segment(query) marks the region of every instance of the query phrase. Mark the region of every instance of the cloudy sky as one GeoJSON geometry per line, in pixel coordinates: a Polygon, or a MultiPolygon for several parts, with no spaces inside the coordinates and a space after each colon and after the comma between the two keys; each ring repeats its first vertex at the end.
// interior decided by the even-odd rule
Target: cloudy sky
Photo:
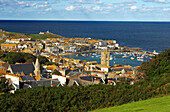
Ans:
{"type": "Polygon", "coordinates": [[[113,21],[170,21],[170,0],[0,0],[0,20],[54,20],[99,20],[106,21],[104,20],[113,21]]]}

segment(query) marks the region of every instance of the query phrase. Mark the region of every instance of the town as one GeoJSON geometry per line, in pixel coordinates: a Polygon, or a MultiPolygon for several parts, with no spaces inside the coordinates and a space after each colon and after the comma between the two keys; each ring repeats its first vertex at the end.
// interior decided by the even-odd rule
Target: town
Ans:
{"type": "MultiPolygon", "coordinates": [[[[4,53],[9,52],[28,53],[33,55],[37,57],[40,56],[46,57],[49,61],[53,63],[48,65],[40,65],[38,57],[34,63],[20,63],[10,64],[2,60],[0,62],[0,72],[1,70],[0,76],[8,79],[10,83],[13,88],[12,93],[18,89],[27,88],[32,88],[38,86],[68,86],[77,85],[77,86],[81,85],[85,86],[86,85],[101,84],[116,85],[120,83],[121,81],[125,81],[130,84],[134,84],[138,80],[136,76],[138,74],[137,67],[133,67],[129,65],[121,65],[115,64],[114,66],[110,66],[109,62],[110,58],[110,52],[115,51],[122,51],[135,52],[136,54],[140,54],[148,56],[153,56],[157,54],[156,52],[146,52],[139,48],[134,48],[122,47],[114,40],[106,40],[87,38],[56,38],[38,39],[34,39],[30,37],[25,37],[21,38],[6,38],[5,42],[0,44],[1,49],[4,53]],[[63,57],[63,55],[83,53],[88,53],[92,53],[101,52],[101,63],[94,61],[78,60],[70,58],[63,57]],[[42,66],[44,70],[40,70],[40,66],[42,66]]],[[[50,32],[41,32],[38,34],[43,35],[50,32]]]]}

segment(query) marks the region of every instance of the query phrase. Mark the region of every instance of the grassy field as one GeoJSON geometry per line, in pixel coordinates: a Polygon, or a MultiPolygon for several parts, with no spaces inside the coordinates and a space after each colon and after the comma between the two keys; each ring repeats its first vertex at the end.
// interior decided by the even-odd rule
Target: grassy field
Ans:
{"type": "Polygon", "coordinates": [[[99,110],[92,111],[94,112],[170,112],[170,96],[164,96],[166,97],[155,98],[142,101],[130,103],[129,104],[125,104],[120,106],[107,108],[99,110]]]}
{"type": "Polygon", "coordinates": [[[5,34],[5,36],[12,38],[19,38],[28,37],[32,37],[34,39],[40,39],[55,38],[62,38],[62,36],[56,35],[52,33],[47,33],[42,35],[38,34],[26,34],[22,33],[8,32],[4,32],[0,31],[0,43],[4,43],[6,39],[7,38],[1,39],[3,34],[5,34]]]}

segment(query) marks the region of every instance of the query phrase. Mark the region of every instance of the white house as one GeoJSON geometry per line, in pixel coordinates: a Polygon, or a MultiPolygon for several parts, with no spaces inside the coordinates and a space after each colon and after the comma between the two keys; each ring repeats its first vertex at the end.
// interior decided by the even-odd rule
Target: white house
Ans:
{"type": "Polygon", "coordinates": [[[96,65],[96,68],[101,71],[105,72],[109,72],[109,70],[110,66],[100,65],[96,65]]]}
{"type": "Polygon", "coordinates": [[[66,84],[66,77],[61,75],[53,74],[52,77],[52,79],[58,79],[60,82],[62,86],[66,84]]]}
{"type": "Polygon", "coordinates": [[[18,88],[19,90],[19,77],[15,75],[11,74],[6,74],[5,77],[6,79],[10,79],[15,86],[15,92],[18,88]]]}

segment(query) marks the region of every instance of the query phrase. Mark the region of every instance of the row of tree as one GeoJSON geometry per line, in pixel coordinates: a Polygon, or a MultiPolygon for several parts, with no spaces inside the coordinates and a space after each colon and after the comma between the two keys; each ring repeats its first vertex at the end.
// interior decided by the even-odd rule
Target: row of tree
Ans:
{"type": "MultiPolygon", "coordinates": [[[[8,64],[23,63],[30,63],[35,62],[35,61],[37,57],[31,54],[27,53],[12,52],[6,52],[8,51],[3,52],[5,51],[0,51],[0,58],[6,62],[10,63],[8,64]]],[[[38,57],[40,64],[44,64],[49,62],[49,61],[46,57],[40,56],[38,56],[38,57]]]]}
{"type": "MultiPolygon", "coordinates": [[[[34,64],[37,57],[31,54],[27,53],[12,52],[9,52],[5,51],[7,52],[1,51],[0,52],[0,59],[4,61],[10,63],[8,64],[23,63],[33,63],[34,61],[34,64]]],[[[40,68],[42,70],[43,70],[42,66],[45,64],[57,64],[55,63],[49,62],[49,61],[46,57],[42,56],[39,55],[38,57],[40,65],[41,65],[40,68]]]]}

